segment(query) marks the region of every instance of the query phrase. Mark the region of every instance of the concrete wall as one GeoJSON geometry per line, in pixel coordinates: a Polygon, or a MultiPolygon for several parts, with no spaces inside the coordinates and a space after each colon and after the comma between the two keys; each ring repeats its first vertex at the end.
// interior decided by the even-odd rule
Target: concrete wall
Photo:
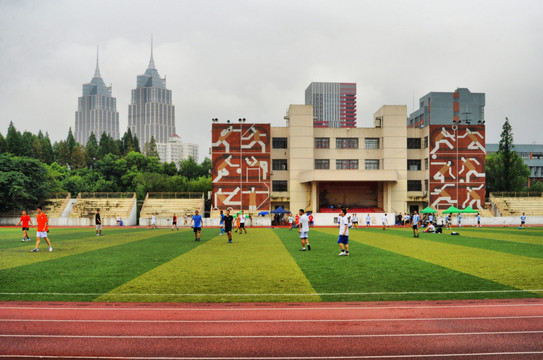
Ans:
{"type": "MultiPolygon", "coordinates": [[[[267,217],[259,217],[255,218],[247,219],[246,223],[246,227],[250,227],[254,226],[259,227],[267,227],[271,226],[271,220],[269,216],[267,217]]],[[[219,227],[220,219],[218,218],[203,218],[204,227],[219,227]]],[[[157,227],[172,227],[172,220],[164,218],[157,218],[157,227]]],[[[150,218],[140,218],[140,226],[145,227],[150,226],[151,220],[150,218]]],[[[178,219],[178,227],[183,228],[188,226],[183,226],[184,222],[183,218],[178,219]]],[[[188,222],[190,225],[190,217],[188,222]]]]}

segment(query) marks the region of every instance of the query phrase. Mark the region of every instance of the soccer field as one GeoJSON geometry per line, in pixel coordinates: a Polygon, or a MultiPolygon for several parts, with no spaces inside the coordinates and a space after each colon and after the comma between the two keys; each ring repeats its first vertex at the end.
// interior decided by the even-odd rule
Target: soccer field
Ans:
{"type": "Polygon", "coordinates": [[[337,228],[312,228],[309,237],[312,251],[301,252],[298,232],[285,229],[248,229],[248,235],[234,234],[234,242],[230,245],[215,227],[202,230],[201,242],[196,242],[190,229],[175,231],[164,229],[105,228],[103,237],[96,237],[93,228],[52,228],[49,235],[55,251],[49,253],[44,240],[38,253],[30,253],[36,241],[23,243],[20,229],[0,228],[0,300],[51,301],[170,302],[284,302],[317,301],[374,301],[542,297],[543,293],[543,228],[528,228],[524,230],[509,228],[461,228],[459,236],[421,233],[420,238],[414,238],[409,228],[369,229],[351,229],[349,238],[350,256],[338,256],[337,228]]]}

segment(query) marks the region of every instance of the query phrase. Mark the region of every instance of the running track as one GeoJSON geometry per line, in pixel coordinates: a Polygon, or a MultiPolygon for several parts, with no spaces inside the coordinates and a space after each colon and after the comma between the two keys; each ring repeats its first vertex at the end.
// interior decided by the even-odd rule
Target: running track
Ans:
{"type": "Polygon", "coordinates": [[[13,302],[0,302],[0,358],[17,358],[130,359],[413,359],[543,359],[543,299],[518,300],[407,302],[353,303],[221,304],[160,304],[13,302]]]}

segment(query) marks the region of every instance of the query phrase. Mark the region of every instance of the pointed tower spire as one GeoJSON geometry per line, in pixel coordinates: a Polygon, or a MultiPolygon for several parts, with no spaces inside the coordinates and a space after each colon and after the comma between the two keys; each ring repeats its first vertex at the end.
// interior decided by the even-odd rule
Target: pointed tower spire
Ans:
{"type": "Polygon", "coordinates": [[[148,69],[155,69],[155,67],[153,55],[153,38],[151,35],[151,55],[149,64],[148,69]]]}
{"type": "Polygon", "coordinates": [[[94,76],[96,78],[100,78],[101,76],[99,68],[99,53],[98,46],[97,44],[97,48],[96,63],[96,68],[94,76]]]}

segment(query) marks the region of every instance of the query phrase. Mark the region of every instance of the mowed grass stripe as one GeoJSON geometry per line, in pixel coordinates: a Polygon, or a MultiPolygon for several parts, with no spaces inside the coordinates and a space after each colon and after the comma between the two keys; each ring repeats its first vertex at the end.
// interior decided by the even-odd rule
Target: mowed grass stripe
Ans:
{"type": "Polygon", "coordinates": [[[54,251],[49,253],[47,242],[42,239],[40,245],[40,249],[38,253],[33,253],[29,251],[35,247],[35,240],[25,243],[20,242],[25,246],[5,248],[0,250],[0,270],[22,266],[44,261],[54,260],[59,258],[124,244],[145,239],[165,233],[165,230],[133,229],[124,229],[106,233],[101,237],[96,237],[94,229],[84,229],[78,228],[62,234],[63,241],[56,237],[56,233],[51,233],[50,238],[54,251]],[[154,234],[149,232],[154,230],[154,234]]]}
{"type": "MultiPolygon", "coordinates": [[[[283,229],[274,229],[313,287],[320,294],[324,301],[371,301],[416,300],[463,299],[483,298],[534,297],[532,293],[508,293],[504,292],[477,294],[447,293],[458,291],[488,291],[517,290],[512,287],[410,257],[355,241],[349,241],[350,257],[338,256],[339,248],[337,241],[338,229],[310,229],[309,238],[312,250],[303,252],[299,250],[301,246],[297,232],[283,229]],[[422,292],[419,294],[400,294],[403,292],[422,292]],[[338,293],[345,293],[341,295],[332,295],[338,293]]],[[[359,237],[358,233],[366,230],[351,230],[350,239],[359,237]]],[[[375,235],[383,235],[375,231],[375,235]]]]}
{"type": "Polygon", "coordinates": [[[0,270],[0,300],[56,301],[92,301],[100,294],[106,293],[139,276],[202,244],[208,239],[204,233],[201,243],[195,243],[191,237],[191,233],[184,231],[175,232],[159,230],[148,230],[143,232],[145,236],[141,239],[100,249],[75,254],[15,268],[0,270]],[[89,295],[64,295],[62,294],[91,294],[89,295]]]}
{"type": "MultiPolygon", "coordinates": [[[[234,233],[234,243],[228,244],[226,236],[217,236],[206,243],[152,270],[98,298],[97,301],[166,302],[273,302],[300,301],[321,301],[320,297],[315,295],[301,296],[267,296],[263,294],[316,294],[314,290],[281,241],[272,231],[265,229],[249,229],[248,234],[238,235],[234,233]],[[201,294],[196,296],[162,295],[156,294],[201,294]],[[217,294],[252,294],[237,296],[217,296],[217,294]],[[143,294],[126,296],[121,294],[143,294]]],[[[217,235],[217,229],[203,229],[204,233],[212,232],[217,235]]]]}
{"type": "Polygon", "coordinates": [[[504,228],[482,228],[478,229],[470,228],[453,229],[462,235],[498,240],[521,243],[532,244],[543,246],[543,238],[541,235],[541,228],[535,229],[525,229],[521,230],[516,227],[508,227],[504,228]]]}
{"type": "Polygon", "coordinates": [[[527,290],[543,288],[543,259],[534,258],[458,245],[435,242],[418,238],[406,237],[405,234],[397,235],[396,232],[413,233],[408,229],[380,232],[376,231],[364,232],[364,230],[352,231],[350,239],[362,243],[438,265],[519,289],[527,290]]]}

